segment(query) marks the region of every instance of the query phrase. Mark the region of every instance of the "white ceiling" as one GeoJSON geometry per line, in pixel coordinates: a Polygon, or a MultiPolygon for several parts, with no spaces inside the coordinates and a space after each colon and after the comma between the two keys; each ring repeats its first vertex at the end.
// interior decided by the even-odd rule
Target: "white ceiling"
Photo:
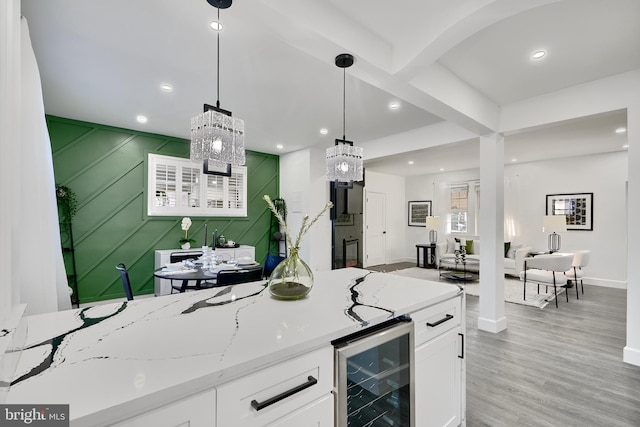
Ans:
{"type": "MultiPolygon", "coordinates": [[[[433,66],[444,68],[489,101],[500,106],[588,81],[640,68],[640,0],[399,0],[391,3],[380,0],[237,0],[220,15],[225,28],[221,34],[220,105],[246,121],[247,148],[268,153],[287,152],[310,146],[328,147],[342,135],[342,71],[334,65],[334,56],[347,51],[356,57],[355,65],[346,70],[346,137],[366,146],[367,141],[442,122],[442,110],[413,82],[433,66]],[[530,53],[536,48],[546,48],[548,56],[536,64],[529,60],[530,53]],[[387,106],[391,100],[401,101],[401,109],[391,112],[387,106]],[[328,136],[318,133],[322,127],[329,129],[328,136]],[[276,143],[285,145],[282,151],[276,150],[276,143]]],[[[204,0],[21,0],[41,73],[46,113],[54,115],[188,139],[190,118],[202,110],[202,103],[216,103],[216,35],[208,26],[218,12],[204,0]],[[173,84],[173,93],[161,92],[160,83],[173,84]],[[150,119],[143,126],[134,119],[141,113],[150,119]]],[[[507,160],[532,161],[534,154],[563,155],[619,150],[621,136],[613,133],[611,127],[625,124],[623,112],[564,123],[505,136],[507,160]],[[534,144],[541,150],[528,150],[534,144]]],[[[412,168],[393,169],[395,173],[410,174],[421,164],[425,168],[465,168],[461,164],[477,167],[476,140],[428,149],[412,168]],[[433,164],[435,159],[452,162],[450,167],[433,164]]],[[[368,169],[384,171],[391,161],[408,161],[399,155],[366,163],[368,169]]]]}

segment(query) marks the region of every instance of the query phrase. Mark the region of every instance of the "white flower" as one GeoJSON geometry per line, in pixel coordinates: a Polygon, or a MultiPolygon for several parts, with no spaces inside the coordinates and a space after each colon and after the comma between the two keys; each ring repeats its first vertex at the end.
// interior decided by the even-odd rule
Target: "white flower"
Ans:
{"type": "Polygon", "coordinates": [[[181,226],[182,230],[187,231],[188,231],[192,224],[192,222],[190,218],[188,217],[184,217],[182,220],[181,226]]]}

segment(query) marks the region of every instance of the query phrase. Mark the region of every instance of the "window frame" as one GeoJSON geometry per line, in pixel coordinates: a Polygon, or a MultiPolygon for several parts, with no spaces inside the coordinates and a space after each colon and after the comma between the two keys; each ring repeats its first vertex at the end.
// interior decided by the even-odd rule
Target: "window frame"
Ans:
{"type": "MultiPolygon", "coordinates": [[[[454,234],[464,234],[468,233],[469,227],[469,186],[468,182],[463,184],[452,184],[448,186],[448,201],[447,224],[449,233],[454,234]],[[466,196],[464,199],[465,203],[464,210],[461,206],[455,209],[452,208],[453,203],[452,201],[454,192],[465,192],[466,196]],[[459,217],[455,221],[456,224],[464,223],[464,229],[453,229],[454,220],[454,216],[459,217]],[[459,220],[462,214],[463,221],[459,220]]],[[[459,196],[457,200],[463,200],[459,196]]]]}
{"type": "MultiPolygon", "coordinates": [[[[232,166],[230,177],[203,173],[203,162],[193,162],[188,159],[157,154],[148,153],[147,198],[147,213],[148,217],[163,216],[191,216],[195,217],[204,216],[239,217],[247,217],[247,168],[243,166],[232,166]],[[171,188],[175,187],[174,206],[156,206],[157,176],[156,172],[160,165],[167,165],[167,169],[175,168],[175,181],[171,188]],[[210,177],[216,177],[217,182],[222,178],[221,206],[215,207],[207,207],[207,201],[210,194],[210,177]],[[191,184],[183,183],[183,168],[189,168],[198,170],[196,181],[192,186],[198,186],[196,195],[183,190],[191,184]],[[189,206],[191,200],[197,200],[198,206],[189,206]],[[182,203],[186,200],[187,204],[182,203]]],[[[171,200],[168,193],[166,197],[171,200]]]]}

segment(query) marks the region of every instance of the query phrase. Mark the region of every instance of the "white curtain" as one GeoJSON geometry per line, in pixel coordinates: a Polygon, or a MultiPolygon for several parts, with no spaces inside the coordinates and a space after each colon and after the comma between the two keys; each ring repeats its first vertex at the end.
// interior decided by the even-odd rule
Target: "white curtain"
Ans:
{"type": "Polygon", "coordinates": [[[19,174],[20,194],[19,267],[21,301],[27,304],[27,314],[31,315],[71,308],[69,290],[61,250],[51,146],[46,124],[39,71],[31,43],[27,21],[23,16],[21,28],[21,137],[20,146],[21,158],[15,173],[19,174]]]}
{"type": "Polygon", "coordinates": [[[519,206],[520,184],[519,175],[513,176],[505,176],[504,181],[504,237],[505,241],[514,241],[519,237],[520,231],[520,225],[517,220],[519,217],[519,206]]]}

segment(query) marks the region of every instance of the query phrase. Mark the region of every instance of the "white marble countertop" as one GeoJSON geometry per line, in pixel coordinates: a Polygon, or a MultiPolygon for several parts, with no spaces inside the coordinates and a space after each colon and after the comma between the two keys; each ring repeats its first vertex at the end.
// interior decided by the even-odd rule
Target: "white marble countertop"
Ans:
{"type": "Polygon", "coordinates": [[[100,425],[166,401],[171,401],[226,382],[260,368],[327,345],[333,340],[386,320],[432,305],[457,295],[459,288],[450,284],[426,281],[351,268],[317,273],[314,286],[307,298],[297,301],[282,301],[271,298],[264,281],[186,293],[105,305],[29,317],[26,343],[5,403],[23,403],[40,404],[69,403],[72,425],[100,425]]]}

